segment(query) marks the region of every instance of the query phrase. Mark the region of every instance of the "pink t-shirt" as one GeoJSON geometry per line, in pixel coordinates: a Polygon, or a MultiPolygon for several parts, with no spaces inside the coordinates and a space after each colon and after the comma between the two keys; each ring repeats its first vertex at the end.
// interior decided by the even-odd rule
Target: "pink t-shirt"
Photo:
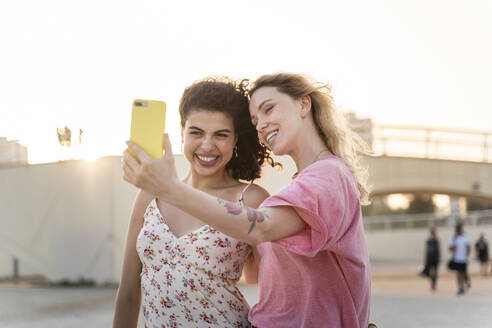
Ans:
{"type": "Polygon", "coordinates": [[[370,284],[369,263],[356,182],[354,177],[342,160],[334,156],[330,156],[314,163],[295,176],[291,184],[279,192],[265,200],[260,207],[293,206],[299,215],[306,223],[306,229],[294,235],[274,242],[266,242],[257,246],[261,257],[259,272],[259,302],[250,310],[249,319],[254,326],[261,328],[280,327],[284,328],[317,327],[367,327],[369,318],[370,284]]]}

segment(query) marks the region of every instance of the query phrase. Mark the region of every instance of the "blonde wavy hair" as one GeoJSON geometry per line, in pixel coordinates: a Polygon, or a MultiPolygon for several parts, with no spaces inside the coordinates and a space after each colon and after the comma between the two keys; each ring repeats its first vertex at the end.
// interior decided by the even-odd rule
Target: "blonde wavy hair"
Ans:
{"type": "Polygon", "coordinates": [[[361,204],[365,205],[369,204],[369,188],[367,185],[368,172],[366,167],[361,164],[361,155],[370,153],[370,149],[360,136],[349,128],[345,117],[336,109],[331,92],[331,88],[328,84],[316,81],[311,77],[307,75],[294,73],[281,72],[262,76],[252,83],[249,90],[250,98],[255,91],[263,87],[276,87],[278,91],[288,95],[295,99],[299,99],[305,96],[309,96],[311,100],[313,117],[318,133],[331,153],[344,160],[350,170],[356,178],[361,204]]]}

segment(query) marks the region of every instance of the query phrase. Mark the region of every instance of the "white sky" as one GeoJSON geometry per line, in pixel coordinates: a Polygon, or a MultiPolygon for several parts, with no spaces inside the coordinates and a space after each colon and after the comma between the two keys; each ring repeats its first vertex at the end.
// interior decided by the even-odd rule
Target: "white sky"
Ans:
{"type": "Polygon", "coordinates": [[[0,4],[0,136],[16,139],[29,148],[29,159],[32,163],[56,160],[61,156],[55,129],[67,125],[75,132],[81,127],[84,131],[85,157],[122,154],[129,131],[130,109],[133,98],[164,99],[168,105],[167,125],[176,153],[181,148],[177,104],[184,88],[195,80],[209,75],[224,74],[233,77],[255,78],[262,74],[282,70],[308,73],[333,85],[336,102],[342,110],[354,110],[362,117],[372,117],[373,122],[492,130],[492,0],[414,0],[266,1],[176,1],[150,0],[118,1],[96,0],[75,1],[3,0],[0,4]]]}

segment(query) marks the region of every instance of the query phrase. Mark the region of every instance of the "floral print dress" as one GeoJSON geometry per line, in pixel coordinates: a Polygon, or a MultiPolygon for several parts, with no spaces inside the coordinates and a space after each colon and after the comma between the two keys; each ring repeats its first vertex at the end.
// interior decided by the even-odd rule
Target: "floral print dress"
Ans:
{"type": "Polygon", "coordinates": [[[143,226],[138,237],[136,247],[143,266],[141,276],[142,307],[146,328],[195,327],[251,327],[247,320],[249,307],[244,297],[235,285],[241,276],[243,264],[251,252],[251,247],[247,244],[232,238],[206,225],[192,232],[178,238],[171,231],[153,199],[146,209],[143,226]]]}

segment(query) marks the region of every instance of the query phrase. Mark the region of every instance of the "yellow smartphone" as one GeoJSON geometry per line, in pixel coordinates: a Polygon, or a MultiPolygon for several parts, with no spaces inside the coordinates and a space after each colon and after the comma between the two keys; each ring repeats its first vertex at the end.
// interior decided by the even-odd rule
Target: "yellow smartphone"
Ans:
{"type": "MultiPolygon", "coordinates": [[[[147,154],[153,158],[161,158],[163,155],[163,136],[165,128],[165,122],[166,106],[165,102],[160,101],[136,99],[133,102],[130,135],[130,140],[133,141],[143,149],[147,154]]],[[[130,153],[135,156],[131,150],[130,153]]]]}

